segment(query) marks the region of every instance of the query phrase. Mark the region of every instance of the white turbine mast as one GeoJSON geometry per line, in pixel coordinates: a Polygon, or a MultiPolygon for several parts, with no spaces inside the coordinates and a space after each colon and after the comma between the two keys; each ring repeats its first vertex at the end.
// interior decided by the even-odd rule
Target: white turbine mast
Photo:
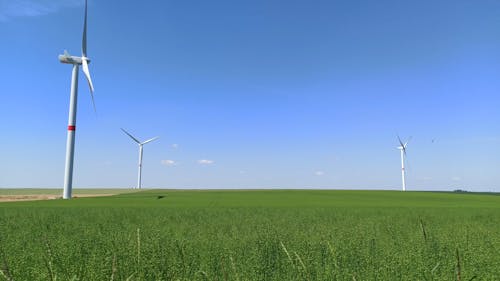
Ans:
{"type": "Polygon", "coordinates": [[[78,82],[79,66],[82,65],[83,72],[88,82],[93,105],[95,112],[95,103],[93,94],[94,90],[88,66],[90,60],[87,56],[87,0],[85,0],[84,24],[83,28],[82,45],[82,57],[72,56],[65,50],[63,55],[59,55],[59,62],[73,65],[72,74],[70,100],[69,107],[69,111],[66,152],[65,171],[63,198],[69,200],[72,196],[72,188],[73,168],[74,152],[76,121],[78,86],[78,82]]]}
{"type": "Polygon", "coordinates": [[[411,139],[411,136],[404,144],[398,134],[398,139],[400,146],[397,147],[398,150],[399,148],[401,155],[401,162],[402,182],[402,191],[406,191],[405,169],[406,151],[406,150],[408,143],[411,139]]]}
{"type": "Polygon", "coordinates": [[[147,140],[143,142],[140,141],[124,129],[122,128],[120,129],[126,134],[134,141],[139,145],[139,155],[138,172],[137,189],[141,189],[142,168],[143,146],[144,145],[155,140],[159,138],[160,137],[155,137],[147,140]]]}

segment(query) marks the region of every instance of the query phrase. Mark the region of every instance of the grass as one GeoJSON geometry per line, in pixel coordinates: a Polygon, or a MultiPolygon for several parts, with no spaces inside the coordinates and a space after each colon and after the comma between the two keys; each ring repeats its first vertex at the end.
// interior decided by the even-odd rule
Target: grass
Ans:
{"type": "Polygon", "coordinates": [[[418,192],[269,190],[265,191],[196,191],[151,190],[141,192],[117,195],[109,197],[6,203],[0,203],[0,280],[170,280],[458,280],[497,280],[500,275],[500,197],[491,195],[418,192]]]}

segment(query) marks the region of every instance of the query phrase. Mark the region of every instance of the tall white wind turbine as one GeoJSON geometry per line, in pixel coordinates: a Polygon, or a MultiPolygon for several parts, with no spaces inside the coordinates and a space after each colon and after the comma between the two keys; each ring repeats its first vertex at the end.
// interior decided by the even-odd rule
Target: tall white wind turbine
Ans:
{"type": "Polygon", "coordinates": [[[69,111],[66,153],[65,172],[63,196],[64,199],[70,199],[72,195],[73,162],[74,158],[75,131],[76,127],[77,98],[78,90],[78,82],[79,66],[82,65],[83,72],[88,82],[93,105],[95,111],[95,104],[93,94],[94,90],[88,66],[90,60],[87,56],[87,0],[85,0],[85,7],[83,31],[82,42],[82,57],[72,56],[66,51],[58,57],[61,63],[70,64],[73,66],[72,72],[71,89],[69,111]]]}
{"type": "Polygon", "coordinates": [[[139,145],[139,157],[138,170],[138,174],[137,189],[141,189],[142,166],[143,149],[143,145],[144,145],[155,140],[159,138],[160,137],[155,137],[150,139],[143,142],[140,142],[140,141],[125,130],[122,128],[120,129],[126,134],[134,141],[139,145]]]}
{"type": "Polygon", "coordinates": [[[397,147],[397,149],[399,149],[401,153],[401,159],[402,183],[402,191],[405,191],[406,189],[405,172],[405,168],[406,150],[407,146],[410,139],[404,143],[403,142],[399,136],[398,135],[398,139],[400,146],[397,147]]]}

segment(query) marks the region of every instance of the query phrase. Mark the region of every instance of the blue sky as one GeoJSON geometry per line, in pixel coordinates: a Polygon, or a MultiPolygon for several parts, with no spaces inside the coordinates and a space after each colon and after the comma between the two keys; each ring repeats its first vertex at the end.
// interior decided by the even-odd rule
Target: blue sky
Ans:
{"type": "MultiPolygon", "coordinates": [[[[160,140],[144,146],[143,187],[184,188],[291,188],[400,189],[400,157],[397,148],[397,133],[403,138],[413,137],[408,147],[408,168],[407,189],[412,190],[450,190],[458,188],[480,191],[500,191],[500,1],[439,0],[405,1],[394,0],[320,1],[291,0],[205,1],[101,1],[89,0],[88,52],[95,89],[97,115],[93,111],[87,84],[80,72],[74,181],[74,187],[132,187],[136,182],[137,146],[119,130],[121,126],[142,140],[160,135],[160,140]]],[[[1,73],[0,133],[0,187],[62,187],[71,71],[71,67],[59,63],[57,58],[66,48],[72,55],[80,55],[83,18],[83,0],[0,0],[1,73]]]]}

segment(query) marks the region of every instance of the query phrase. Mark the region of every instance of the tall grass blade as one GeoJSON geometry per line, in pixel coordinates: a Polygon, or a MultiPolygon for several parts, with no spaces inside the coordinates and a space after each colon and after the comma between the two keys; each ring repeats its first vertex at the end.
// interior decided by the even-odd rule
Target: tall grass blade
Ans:
{"type": "Polygon", "coordinates": [[[306,267],[303,261],[299,255],[298,256],[297,252],[294,252],[294,254],[296,258],[299,262],[299,263],[301,266],[307,278],[307,280],[310,280],[310,278],[306,267]]]}
{"type": "Polygon", "coordinates": [[[461,281],[461,262],[458,247],[456,250],[456,258],[457,262],[456,267],[456,275],[457,281],[461,281]]]}
{"type": "Polygon", "coordinates": [[[422,233],[425,241],[427,241],[427,234],[425,226],[421,218],[420,220],[420,224],[422,233]]]}
{"type": "Polygon", "coordinates": [[[201,271],[201,270],[196,273],[199,274],[203,276],[204,278],[204,280],[209,280],[208,275],[205,271],[201,271]]]}
{"type": "Polygon", "coordinates": [[[280,245],[283,250],[287,256],[288,258],[288,259],[294,268],[295,268],[295,265],[290,255],[282,241],[280,241],[280,245]]]}
{"type": "Polygon", "coordinates": [[[438,262],[433,268],[431,271],[431,274],[434,274],[435,270],[436,271],[440,264],[440,262],[438,262]]]}
{"type": "Polygon", "coordinates": [[[136,236],[137,244],[137,265],[140,266],[140,261],[141,245],[140,232],[140,228],[137,228],[136,236]]]}
{"type": "Polygon", "coordinates": [[[6,279],[8,281],[13,281],[12,275],[11,275],[9,266],[4,253],[3,248],[0,248],[0,253],[2,257],[2,269],[0,269],[0,275],[6,279]]]}
{"type": "Polygon", "coordinates": [[[44,255],[44,259],[49,275],[51,281],[56,281],[57,278],[56,277],[53,270],[53,260],[51,247],[49,242],[47,238],[45,237],[44,237],[46,249],[46,255],[44,255]]]}
{"type": "Polygon", "coordinates": [[[114,277],[117,271],[116,262],[116,254],[113,255],[112,266],[112,271],[110,279],[110,281],[114,281],[114,277]]]}
{"type": "Polygon", "coordinates": [[[334,265],[337,270],[339,268],[337,260],[337,257],[335,251],[333,247],[330,243],[331,242],[327,241],[327,246],[332,257],[334,261],[334,265]]]}
{"type": "Polygon", "coordinates": [[[133,280],[132,279],[132,278],[136,273],[135,272],[131,274],[126,280],[127,281],[133,280]]]}
{"type": "Polygon", "coordinates": [[[236,277],[236,280],[239,281],[240,279],[237,271],[236,268],[234,261],[231,255],[229,255],[229,257],[233,271],[236,277]]]}

